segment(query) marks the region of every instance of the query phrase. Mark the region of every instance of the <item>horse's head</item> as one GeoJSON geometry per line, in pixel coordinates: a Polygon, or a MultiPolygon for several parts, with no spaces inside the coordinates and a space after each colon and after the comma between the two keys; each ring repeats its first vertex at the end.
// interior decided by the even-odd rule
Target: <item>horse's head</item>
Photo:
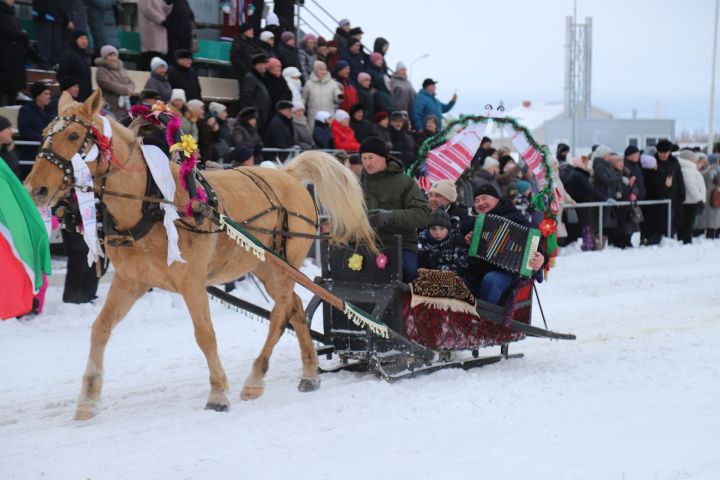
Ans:
{"type": "MultiPolygon", "coordinates": [[[[59,116],[52,121],[44,131],[41,146],[33,167],[24,184],[37,206],[54,206],[67,192],[68,186],[74,183],[71,159],[76,153],[87,154],[95,143],[90,128],[103,105],[102,92],[98,88],[83,104],[76,102],[65,91],[60,98],[58,108],[59,116]]],[[[88,165],[91,173],[95,176],[97,164],[88,165]]]]}

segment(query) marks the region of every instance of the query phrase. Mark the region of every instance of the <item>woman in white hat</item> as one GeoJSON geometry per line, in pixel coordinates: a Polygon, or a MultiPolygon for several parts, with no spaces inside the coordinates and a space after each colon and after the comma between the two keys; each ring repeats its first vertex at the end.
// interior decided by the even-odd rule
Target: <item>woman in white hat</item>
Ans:
{"type": "Polygon", "coordinates": [[[97,85],[102,89],[104,98],[108,104],[113,115],[118,119],[124,116],[131,105],[129,97],[135,94],[135,86],[133,81],[129,77],[119,57],[117,48],[111,45],[105,45],[100,50],[101,56],[94,61],[97,66],[96,79],[97,85]]]}

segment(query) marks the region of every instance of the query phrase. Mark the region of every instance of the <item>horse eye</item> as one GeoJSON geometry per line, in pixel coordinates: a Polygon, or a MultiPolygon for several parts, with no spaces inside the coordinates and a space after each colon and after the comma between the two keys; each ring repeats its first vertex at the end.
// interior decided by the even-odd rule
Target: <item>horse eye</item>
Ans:
{"type": "Polygon", "coordinates": [[[79,134],[75,133],[71,133],[68,135],[68,139],[71,141],[77,141],[79,138],[79,134]]]}

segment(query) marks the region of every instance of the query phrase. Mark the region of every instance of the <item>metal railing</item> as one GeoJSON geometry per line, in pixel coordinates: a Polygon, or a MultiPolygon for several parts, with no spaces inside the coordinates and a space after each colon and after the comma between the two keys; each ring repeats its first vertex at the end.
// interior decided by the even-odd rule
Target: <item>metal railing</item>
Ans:
{"type": "Polygon", "coordinates": [[[602,235],[603,229],[603,210],[606,208],[610,208],[626,206],[630,206],[634,204],[642,206],[643,205],[654,205],[667,204],[667,237],[671,239],[672,233],[672,207],[671,209],[672,199],[664,199],[662,200],[643,200],[635,202],[626,201],[604,202],[590,202],[578,203],[574,205],[568,204],[564,205],[564,209],[575,208],[598,208],[598,231],[600,235],[602,235]]]}

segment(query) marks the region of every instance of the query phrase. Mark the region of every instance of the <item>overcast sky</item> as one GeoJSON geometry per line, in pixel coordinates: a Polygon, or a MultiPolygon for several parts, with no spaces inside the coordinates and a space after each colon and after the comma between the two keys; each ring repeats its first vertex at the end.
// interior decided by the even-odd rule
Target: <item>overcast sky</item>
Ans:
{"type": "MultiPolygon", "coordinates": [[[[497,104],[501,99],[509,109],[526,99],[535,102],[563,100],[564,70],[565,17],[573,13],[573,0],[415,0],[318,0],[336,18],[347,17],[366,32],[362,42],[371,49],[375,38],[381,35],[390,41],[387,61],[393,68],[399,59],[409,66],[413,60],[425,53],[430,57],[415,62],[412,74],[413,83],[418,86],[426,76],[438,80],[438,97],[446,102],[456,89],[460,100],[452,113],[478,113],[486,103],[497,104]]],[[[677,120],[677,129],[707,128],[715,1],[709,0],[578,0],[578,19],[593,17],[592,101],[595,106],[611,111],[617,117],[631,117],[634,107],[639,117],[655,118],[656,114],[677,120]]],[[[715,128],[720,129],[720,113],[716,102],[715,128]]],[[[312,0],[305,1],[313,12],[319,11],[312,0]]]]}

